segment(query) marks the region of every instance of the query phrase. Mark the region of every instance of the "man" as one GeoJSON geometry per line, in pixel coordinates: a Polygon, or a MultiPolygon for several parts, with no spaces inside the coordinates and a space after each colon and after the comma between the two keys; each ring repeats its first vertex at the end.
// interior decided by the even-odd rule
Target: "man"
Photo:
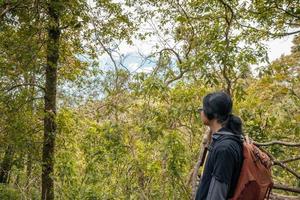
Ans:
{"type": "Polygon", "coordinates": [[[226,200],[233,196],[236,185],[237,184],[243,161],[242,130],[242,123],[240,118],[232,114],[232,101],[229,95],[224,92],[214,92],[205,96],[203,100],[203,108],[199,109],[202,122],[209,127],[212,133],[212,141],[209,147],[209,152],[202,177],[196,195],[196,200],[226,200]],[[229,132],[233,134],[225,134],[229,132]]]}

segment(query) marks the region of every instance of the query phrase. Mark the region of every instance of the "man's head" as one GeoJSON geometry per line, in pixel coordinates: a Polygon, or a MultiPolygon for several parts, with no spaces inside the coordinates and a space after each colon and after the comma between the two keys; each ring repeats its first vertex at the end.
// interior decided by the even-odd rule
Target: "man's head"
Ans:
{"type": "Polygon", "coordinates": [[[232,102],[231,98],[227,93],[223,92],[215,92],[207,95],[203,98],[203,106],[201,114],[201,118],[203,122],[205,125],[209,125],[210,120],[215,120],[219,123],[222,123],[227,120],[232,111],[232,102]]]}
{"type": "Polygon", "coordinates": [[[232,114],[232,108],[233,104],[231,98],[227,93],[223,92],[214,92],[207,95],[203,98],[203,108],[200,109],[202,122],[206,125],[209,126],[213,124],[219,124],[223,127],[230,129],[233,133],[238,134],[243,134],[242,131],[242,120],[238,117],[232,114]]]}

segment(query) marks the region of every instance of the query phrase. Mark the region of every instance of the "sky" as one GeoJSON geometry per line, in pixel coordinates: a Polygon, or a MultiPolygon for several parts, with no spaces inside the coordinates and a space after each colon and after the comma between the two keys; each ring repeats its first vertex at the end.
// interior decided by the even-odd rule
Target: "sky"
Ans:
{"type": "MultiPolygon", "coordinates": [[[[148,61],[143,63],[144,59],[141,55],[149,55],[153,51],[153,47],[157,41],[153,38],[145,41],[137,40],[133,40],[133,45],[129,45],[124,43],[119,46],[119,52],[127,57],[123,60],[124,64],[130,71],[135,72],[150,72],[156,64],[150,61],[148,61]],[[143,64],[141,67],[141,62],[143,64]]],[[[282,55],[287,55],[291,52],[292,42],[293,36],[287,36],[283,38],[267,41],[265,43],[268,49],[269,61],[273,61],[278,58],[282,55]]],[[[107,55],[103,55],[101,59],[104,65],[111,65],[112,64],[109,57],[107,55]]],[[[255,66],[254,69],[258,69],[255,66]]]]}
{"type": "Polygon", "coordinates": [[[272,61],[278,58],[283,54],[286,55],[290,53],[292,45],[293,36],[288,36],[281,39],[277,39],[266,42],[269,48],[269,53],[270,61],[272,61]]]}
{"type": "MultiPolygon", "coordinates": [[[[133,45],[129,45],[124,42],[119,46],[118,53],[125,55],[126,59],[123,61],[125,66],[131,71],[136,72],[140,72],[142,71],[147,72],[151,71],[156,64],[152,62],[147,62],[143,63],[144,59],[141,56],[141,54],[146,56],[151,54],[154,50],[153,47],[158,43],[170,44],[170,48],[173,48],[174,44],[167,35],[161,35],[158,26],[159,22],[159,18],[152,18],[140,24],[141,26],[140,30],[146,32],[150,31],[157,30],[156,35],[149,37],[144,41],[136,39],[133,40],[133,45]],[[144,65],[141,68],[141,63],[144,65]],[[161,37],[163,39],[157,39],[161,37]]],[[[268,51],[269,61],[271,62],[278,58],[282,55],[286,55],[290,53],[292,44],[293,35],[289,36],[286,36],[280,39],[271,40],[269,41],[265,41],[266,46],[268,47],[268,51]]],[[[103,64],[107,66],[112,66],[112,62],[107,54],[102,56],[101,59],[103,64]]],[[[123,2],[123,0],[113,0],[119,2],[123,2]]],[[[253,66],[252,69],[257,69],[257,66],[253,66]]],[[[150,7],[146,9],[151,9],[150,7]]],[[[116,55],[116,60],[118,57],[116,55]]]]}
{"type": "MultiPolygon", "coordinates": [[[[143,67],[139,68],[141,62],[142,64],[144,60],[140,55],[140,53],[145,55],[149,55],[152,51],[152,46],[153,47],[156,41],[146,40],[148,41],[143,41],[135,40],[133,46],[124,43],[120,46],[120,50],[122,54],[127,55],[123,63],[131,72],[151,72],[154,67],[155,67],[155,63],[150,61],[144,63],[143,67]]],[[[267,41],[264,43],[268,46],[269,52],[269,56],[270,62],[278,58],[282,55],[286,55],[290,53],[291,49],[293,36],[286,37],[285,38],[267,41]]],[[[92,77],[91,82],[95,83],[89,89],[85,88],[81,90],[71,84],[72,85],[66,85],[62,89],[61,87],[62,93],[67,92],[71,93],[74,97],[76,96],[80,100],[80,98],[88,99],[93,92],[94,97],[102,98],[103,94],[101,91],[99,92],[98,84],[102,79],[98,77],[92,77]]],[[[103,65],[108,66],[114,66],[110,59],[108,55],[102,55],[100,61],[103,65]]],[[[254,74],[256,73],[257,66],[252,67],[254,74]]],[[[74,99],[69,102],[74,103],[74,99]]]]}

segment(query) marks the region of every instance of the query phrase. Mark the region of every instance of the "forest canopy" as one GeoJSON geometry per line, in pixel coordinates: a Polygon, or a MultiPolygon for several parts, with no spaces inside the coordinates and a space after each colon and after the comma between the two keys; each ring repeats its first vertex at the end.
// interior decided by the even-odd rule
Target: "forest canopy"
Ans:
{"type": "Polygon", "coordinates": [[[273,161],[272,174],[276,186],[273,190],[274,195],[299,197],[300,189],[300,14],[300,0],[158,0],[44,0],[0,0],[0,199],[85,199],[89,200],[104,199],[190,199],[194,190],[190,179],[197,161],[206,127],[202,124],[197,110],[206,94],[213,91],[224,91],[231,95],[234,102],[234,114],[240,116],[243,122],[243,131],[269,153],[273,161]],[[289,54],[281,56],[275,60],[270,60],[266,41],[287,37],[293,37],[293,45],[289,54]],[[124,47],[135,54],[123,54],[124,47]],[[130,65],[130,60],[134,60],[135,65],[130,65]]]}

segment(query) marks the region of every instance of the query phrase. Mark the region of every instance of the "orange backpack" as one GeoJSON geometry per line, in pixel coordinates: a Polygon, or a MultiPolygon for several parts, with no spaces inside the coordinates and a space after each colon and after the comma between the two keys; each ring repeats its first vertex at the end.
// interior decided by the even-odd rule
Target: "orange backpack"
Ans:
{"type": "MultiPolygon", "coordinates": [[[[233,197],[229,200],[264,200],[265,198],[269,199],[269,196],[273,186],[272,176],[271,175],[271,168],[272,162],[268,155],[263,152],[256,146],[250,141],[248,137],[245,137],[243,144],[243,156],[244,158],[240,174],[236,188],[233,197]]],[[[221,134],[234,135],[234,134],[227,132],[221,132],[221,134]]]]}

